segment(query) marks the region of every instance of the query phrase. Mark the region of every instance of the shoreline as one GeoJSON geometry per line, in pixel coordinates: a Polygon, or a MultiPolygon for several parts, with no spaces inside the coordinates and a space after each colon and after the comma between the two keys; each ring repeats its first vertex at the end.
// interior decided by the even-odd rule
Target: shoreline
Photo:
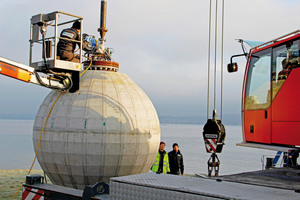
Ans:
{"type": "MultiPolygon", "coordinates": [[[[24,182],[29,170],[25,169],[12,169],[6,170],[0,169],[0,199],[11,199],[15,193],[23,183],[24,182]]],[[[43,175],[43,171],[42,170],[32,169],[31,174],[39,174],[43,175]]],[[[21,199],[22,197],[22,188],[15,197],[14,199],[21,199]]]]}

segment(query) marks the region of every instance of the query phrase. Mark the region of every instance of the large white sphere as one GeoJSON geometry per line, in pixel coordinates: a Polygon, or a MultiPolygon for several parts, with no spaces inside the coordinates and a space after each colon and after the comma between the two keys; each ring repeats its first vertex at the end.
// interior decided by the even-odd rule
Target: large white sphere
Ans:
{"type": "MultiPolygon", "coordinates": [[[[94,70],[89,70],[81,77],[80,90],[75,93],[66,93],[62,94],[56,103],[50,115],[43,133],[37,157],[41,167],[46,173],[54,184],[81,189],[86,185],[92,185],[100,181],[109,182],[109,178],[113,177],[147,172],[153,163],[158,150],[160,139],[160,126],[158,117],[155,109],[152,103],[144,92],[126,75],[119,72],[113,72],[94,70]]],[[[59,93],[58,91],[51,91],[45,99],[40,107],[34,122],[33,135],[34,149],[36,150],[42,128],[51,107],[59,93]]]]}

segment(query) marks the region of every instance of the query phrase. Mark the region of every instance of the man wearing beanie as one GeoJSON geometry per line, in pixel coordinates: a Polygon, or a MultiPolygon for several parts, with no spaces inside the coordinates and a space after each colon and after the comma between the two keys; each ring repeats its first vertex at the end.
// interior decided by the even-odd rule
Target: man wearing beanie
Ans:
{"type": "Polygon", "coordinates": [[[170,174],[179,175],[183,175],[184,171],[183,157],[180,151],[179,152],[179,147],[177,143],[174,143],[173,146],[173,150],[168,153],[170,165],[170,174]]]}

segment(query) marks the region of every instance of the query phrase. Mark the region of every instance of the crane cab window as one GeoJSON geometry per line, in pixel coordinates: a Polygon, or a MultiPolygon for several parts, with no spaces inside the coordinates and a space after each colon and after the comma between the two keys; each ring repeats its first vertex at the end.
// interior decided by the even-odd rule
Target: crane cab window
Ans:
{"type": "Polygon", "coordinates": [[[276,47],[273,49],[272,70],[272,99],[273,101],[275,97],[292,70],[293,69],[297,67],[299,67],[299,40],[291,42],[291,41],[280,46],[276,47]]]}
{"type": "Polygon", "coordinates": [[[270,106],[270,92],[271,82],[270,84],[271,70],[270,68],[271,64],[271,49],[268,49],[252,54],[248,72],[246,88],[245,101],[245,110],[250,110],[265,109],[270,106]]]}

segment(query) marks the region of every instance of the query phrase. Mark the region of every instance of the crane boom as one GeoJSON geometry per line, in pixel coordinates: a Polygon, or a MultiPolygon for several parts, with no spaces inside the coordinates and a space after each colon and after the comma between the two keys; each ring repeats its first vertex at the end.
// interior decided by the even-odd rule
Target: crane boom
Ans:
{"type": "Polygon", "coordinates": [[[34,68],[32,68],[23,64],[19,63],[0,57],[0,73],[7,76],[23,81],[28,82],[30,82],[31,77],[34,71],[34,68]]]}
{"type": "Polygon", "coordinates": [[[39,78],[40,80],[37,79],[35,68],[19,63],[12,61],[2,57],[0,57],[0,74],[22,81],[39,85],[42,85],[41,81],[46,83],[52,86],[62,89],[66,88],[66,86],[58,80],[54,79],[50,76],[40,76],[39,78]]]}

